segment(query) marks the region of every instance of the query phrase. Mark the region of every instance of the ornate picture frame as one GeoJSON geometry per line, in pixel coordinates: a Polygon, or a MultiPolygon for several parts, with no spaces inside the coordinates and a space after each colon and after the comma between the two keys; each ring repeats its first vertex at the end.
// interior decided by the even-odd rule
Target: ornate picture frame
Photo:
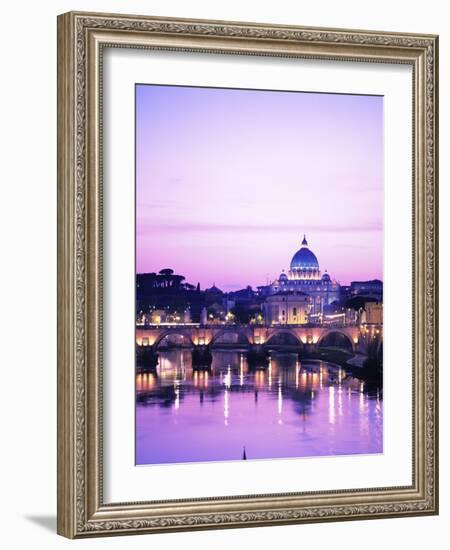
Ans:
{"type": "Polygon", "coordinates": [[[438,514],[438,181],[438,37],[430,35],[297,27],[246,23],[71,12],[58,16],[58,533],[69,538],[174,531],[424,515],[438,514]],[[413,359],[412,485],[308,492],[152,501],[150,493],[147,502],[104,503],[103,454],[103,217],[102,96],[103,52],[106,47],[213,53],[403,64],[411,66],[413,77],[412,123],[413,127],[412,182],[413,317],[413,339],[411,351],[413,359]]]}

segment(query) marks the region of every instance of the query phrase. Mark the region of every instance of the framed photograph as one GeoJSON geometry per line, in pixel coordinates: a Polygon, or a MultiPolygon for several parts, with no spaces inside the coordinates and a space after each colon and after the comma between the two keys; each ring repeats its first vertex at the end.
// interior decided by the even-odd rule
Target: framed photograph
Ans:
{"type": "Polygon", "coordinates": [[[409,34],[71,12],[58,19],[58,533],[71,538],[110,535],[434,514],[438,512],[437,323],[437,146],[438,37],[409,34]]]}

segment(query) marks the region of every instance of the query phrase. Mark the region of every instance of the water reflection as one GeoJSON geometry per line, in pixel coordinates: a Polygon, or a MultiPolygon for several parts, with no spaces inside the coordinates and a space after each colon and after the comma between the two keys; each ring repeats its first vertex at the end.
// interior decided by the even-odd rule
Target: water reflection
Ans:
{"type": "Polygon", "coordinates": [[[370,394],[360,381],[347,375],[344,369],[325,362],[299,361],[296,354],[276,354],[271,356],[266,369],[250,369],[243,352],[234,351],[214,351],[211,368],[207,370],[193,370],[190,351],[176,350],[161,353],[159,364],[153,372],[138,374],[136,380],[136,464],[144,464],[242,459],[242,450],[245,446],[247,459],[293,457],[382,452],[382,400],[380,394],[370,394]]]}

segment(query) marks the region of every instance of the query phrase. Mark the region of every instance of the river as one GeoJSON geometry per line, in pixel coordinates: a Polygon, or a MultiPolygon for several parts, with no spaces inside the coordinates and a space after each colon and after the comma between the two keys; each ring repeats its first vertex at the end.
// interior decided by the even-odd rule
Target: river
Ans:
{"type": "Polygon", "coordinates": [[[211,370],[193,370],[190,350],[161,351],[159,364],[153,372],[136,374],[136,465],[192,462],[258,459],[382,453],[383,400],[377,391],[367,391],[363,382],[347,374],[344,369],[323,361],[299,361],[297,354],[272,354],[267,368],[261,371],[249,368],[244,353],[237,350],[214,351],[211,370]]]}

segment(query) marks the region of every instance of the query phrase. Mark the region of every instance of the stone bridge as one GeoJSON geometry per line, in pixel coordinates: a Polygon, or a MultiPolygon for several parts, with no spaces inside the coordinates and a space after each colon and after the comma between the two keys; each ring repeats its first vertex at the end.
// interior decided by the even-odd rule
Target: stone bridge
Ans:
{"type": "Polygon", "coordinates": [[[230,345],[248,346],[261,345],[268,347],[277,343],[279,335],[287,339],[289,346],[307,347],[311,349],[316,349],[326,337],[334,333],[342,334],[354,353],[358,352],[365,353],[372,334],[377,330],[379,334],[383,327],[371,327],[371,331],[359,326],[334,327],[324,326],[296,325],[256,326],[221,325],[176,324],[172,325],[149,325],[136,327],[136,342],[138,346],[151,346],[155,351],[168,336],[181,336],[182,346],[191,347],[201,346],[216,347],[230,345]]]}

